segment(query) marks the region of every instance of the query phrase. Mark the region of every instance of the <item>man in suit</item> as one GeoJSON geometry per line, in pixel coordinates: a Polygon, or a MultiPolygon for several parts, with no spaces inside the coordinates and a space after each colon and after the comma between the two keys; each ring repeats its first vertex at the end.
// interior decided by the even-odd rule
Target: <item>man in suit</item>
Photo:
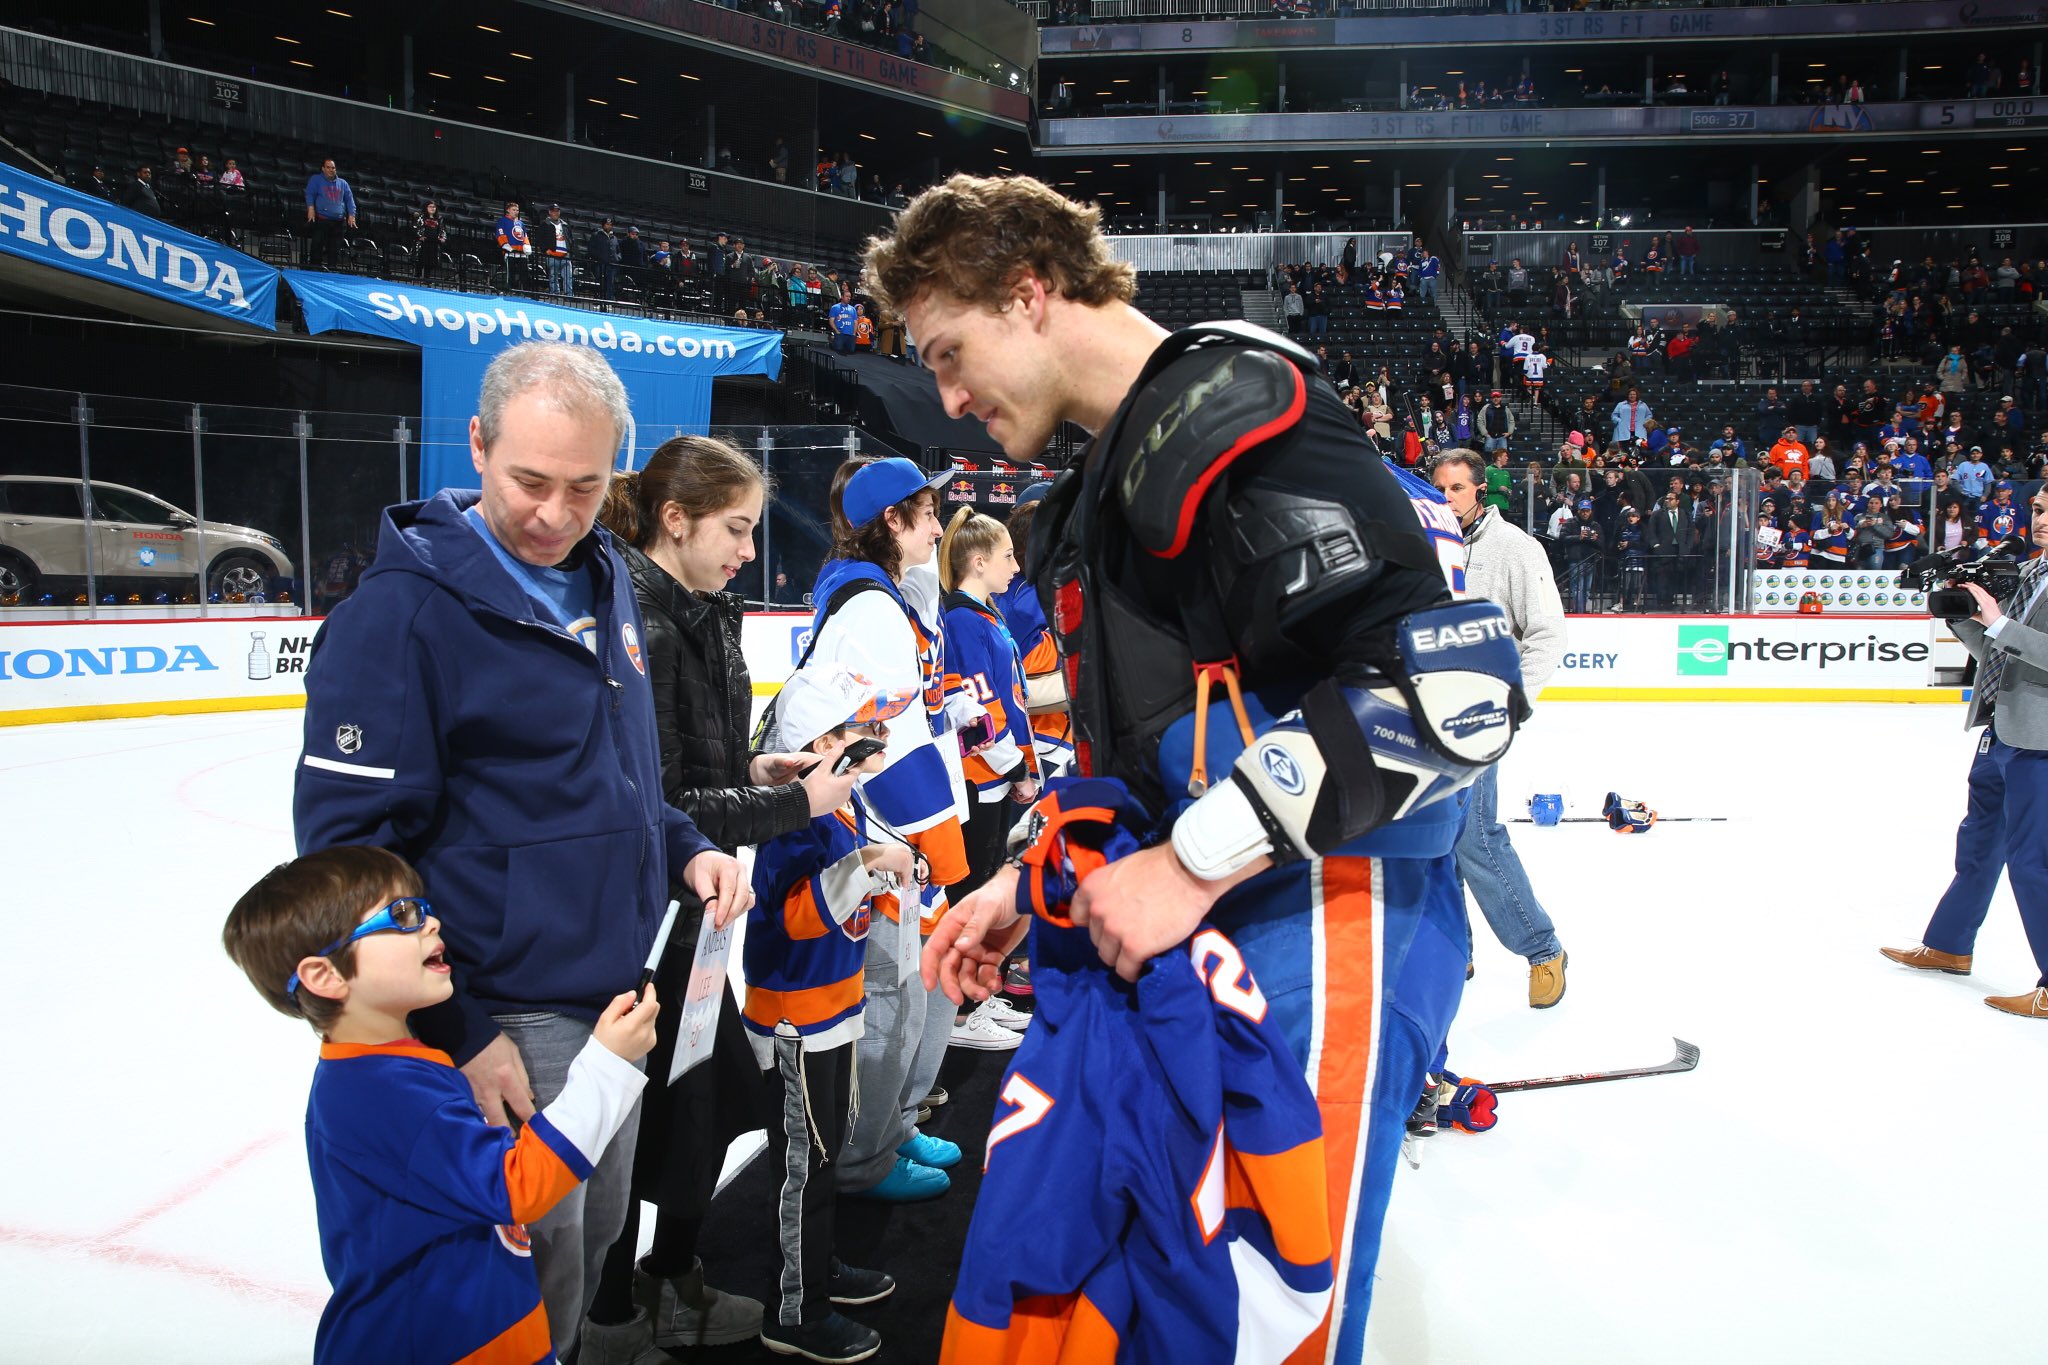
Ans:
{"type": "MultiPolygon", "coordinates": [[[[1936,908],[1919,947],[1881,950],[1887,958],[1911,968],[1969,975],[1974,941],[2003,868],[2012,889],[2039,973],[2036,987],[2017,995],[1986,997],[1987,1006],[2022,1017],[2048,1019],[2048,840],[2040,836],[2048,817],[2048,591],[2048,558],[2036,558],[2024,568],[2018,589],[2004,607],[1978,585],[1965,585],[1980,608],[1975,616],[1952,627],[1980,666],[1965,726],[1985,726],[1969,776],[1967,813],[1957,832],[1956,875],[1936,908]]],[[[2036,547],[2048,547],[2048,489],[2033,495],[2031,540],[2036,547]]]]}
{"type": "Polygon", "coordinates": [[[1669,608],[1683,584],[1687,562],[1696,548],[1697,538],[1688,509],[1684,506],[1681,489],[1675,488],[1669,490],[1647,520],[1646,538],[1650,555],[1653,590],[1661,607],[1669,608]]]}

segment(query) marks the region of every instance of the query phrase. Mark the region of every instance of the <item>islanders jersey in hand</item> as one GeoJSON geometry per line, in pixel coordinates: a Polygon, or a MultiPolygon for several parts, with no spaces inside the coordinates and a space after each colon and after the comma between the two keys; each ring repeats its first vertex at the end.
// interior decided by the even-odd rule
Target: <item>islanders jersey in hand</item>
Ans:
{"type": "Polygon", "coordinates": [[[315,1334],[315,1365],[475,1362],[479,1365],[529,1365],[555,1359],[526,1229],[587,1178],[633,1107],[645,1080],[639,1070],[592,1040],[573,1061],[563,1093],[515,1133],[486,1123],[466,1079],[446,1054],[411,1040],[382,1045],[323,1045],[305,1122],[324,1264],[334,1291],[315,1334]]]}
{"type": "MultiPolygon", "coordinates": [[[[1064,906],[1048,906],[1031,933],[1036,1018],[1004,1079],[987,1145],[986,1172],[948,1316],[940,1365],[1135,1365],[1139,1362],[1282,1362],[1324,1322],[1332,1297],[1331,1240],[1321,1119],[1313,1096],[1234,943],[1206,924],[1184,946],[1155,958],[1133,986],[1102,964],[1087,933],[1061,918],[1064,906]],[[1029,1211],[1030,1234],[1015,1236],[1018,1210],[1029,1211]]],[[[1116,784],[1085,782],[1047,801],[1039,832],[1053,839],[1062,820],[1103,820],[1111,811],[1087,809],[1085,789],[1116,784]]]]}

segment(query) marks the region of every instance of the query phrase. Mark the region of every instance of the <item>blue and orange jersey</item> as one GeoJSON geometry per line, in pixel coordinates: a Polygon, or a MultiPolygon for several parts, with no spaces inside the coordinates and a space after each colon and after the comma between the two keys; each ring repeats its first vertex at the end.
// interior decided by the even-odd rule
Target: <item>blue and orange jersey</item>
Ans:
{"type": "Polygon", "coordinates": [[[1836,512],[1836,519],[1842,530],[1829,530],[1829,513],[1825,509],[1815,513],[1810,533],[1811,555],[1839,563],[1845,560],[1849,553],[1853,532],[1846,512],[1836,512]]]}
{"type": "Polygon", "coordinates": [[[2028,527],[2028,516],[2026,507],[2018,503],[2002,505],[1994,501],[1986,503],[1979,511],[1977,518],[1979,528],[1994,546],[2016,535],[2026,535],[2028,527]]]}
{"type": "Polygon", "coordinates": [[[1037,771],[1037,759],[1025,694],[1025,670],[1018,647],[996,607],[958,590],[945,597],[946,690],[959,689],[987,708],[993,744],[981,753],[966,756],[964,763],[965,779],[980,801],[1004,800],[1010,783],[1037,771]]]}
{"type": "Polygon", "coordinates": [[[1794,525],[1785,534],[1782,542],[1784,554],[1783,567],[1790,569],[1802,569],[1810,566],[1810,533],[1803,528],[1794,525]]]}
{"type": "Polygon", "coordinates": [[[517,219],[505,214],[498,220],[496,226],[496,240],[501,249],[508,253],[517,253],[527,248],[530,244],[526,225],[522,219],[517,219]]]}
{"type": "Polygon", "coordinates": [[[842,661],[889,691],[915,689],[924,700],[922,725],[914,708],[891,724],[886,768],[861,784],[871,814],[913,844],[929,861],[934,886],[957,883],[968,871],[961,825],[963,811],[956,801],[956,775],[938,745],[954,743],[950,733],[942,737],[946,674],[943,617],[936,573],[909,571],[899,584],[873,563],[841,559],[823,565],[813,591],[816,662],[842,661]],[[850,580],[870,581],[875,587],[845,598],[837,610],[827,614],[832,599],[850,580]]]}
{"type": "MultiPolygon", "coordinates": [[[[1087,932],[1052,914],[1040,914],[1031,935],[1037,1016],[1002,1083],[987,1147],[983,1190],[967,1238],[940,1357],[942,1365],[1043,1362],[1284,1361],[1323,1325],[1333,1297],[1331,1225],[1321,1116],[1301,1071],[1235,943],[1206,923],[1183,945],[1150,961],[1136,984],[1125,982],[1101,962],[1087,932]],[[1014,1210],[1033,1209],[1031,1236],[1015,1236],[1014,1210]]],[[[1056,793],[1047,826],[1091,813],[1065,810],[1056,793]]]]}
{"type": "MultiPolygon", "coordinates": [[[[1061,665],[1058,651],[1033,585],[1021,575],[995,600],[1011,636],[1018,646],[1027,685],[1031,679],[1060,673],[1061,665]]],[[[1073,729],[1070,711],[1065,707],[1031,713],[1030,722],[1042,772],[1054,772],[1070,765],[1073,752],[1073,729]]]]}
{"type": "Polygon", "coordinates": [[[638,1098],[645,1079],[637,1069],[593,1041],[574,1062],[562,1094],[515,1133],[487,1124],[463,1075],[445,1053],[407,1039],[383,1045],[326,1044],[313,1078],[306,1119],[306,1138],[324,1262],[333,1290],[315,1335],[315,1362],[477,1362],[481,1365],[532,1365],[555,1358],[526,1229],[587,1178],[638,1098]]]}
{"type": "Polygon", "coordinates": [[[1925,533],[1925,527],[1916,514],[1908,511],[1902,511],[1895,520],[1893,533],[1886,541],[1885,548],[1888,553],[1900,552],[1912,548],[1925,533]]]}
{"type": "Polygon", "coordinates": [[[1447,584],[1455,596],[1462,598],[1466,593],[1467,550],[1461,526],[1439,490],[1414,472],[1388,464],[1389,468],[1408,496],[1437,556],[1447,584]]]}
{"type": "Polygon", "coordinates": [[[756,902],[748,915],[743,956],[745,995],[741,1020],[754,1039],[757,1054],[765,1056],[778,1024],[787,1021],[803,1038],[805,1051],[826,1051],[862,1036],[866,943],[878,881],[863,865],[861,851],[869,842],[866,815],[857,804],[811,820],[807,826],[779,836],[758,847],[753,874],[756,902]]]}

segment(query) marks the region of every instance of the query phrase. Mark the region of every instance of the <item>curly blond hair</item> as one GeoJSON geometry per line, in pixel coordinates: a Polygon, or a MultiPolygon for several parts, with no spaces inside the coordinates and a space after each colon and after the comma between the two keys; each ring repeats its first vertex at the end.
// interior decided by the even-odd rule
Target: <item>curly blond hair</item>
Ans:
{"type": "Polygon", "coordinates": [[[1099,208],[1073,202],[1042,182],[1026,176],[984,177],[957,174],[921,193],[898,216],[893,234],[869,239],[864,253],[864,284],[879,308],[899,316],[921,298],[931,293],[1000,310],[1021,274],[1032,273],[1063,298],[1089,305],[1131,301],[1136,291],[1135,268],[1110,256],[1099,226],[1099,208]]]}

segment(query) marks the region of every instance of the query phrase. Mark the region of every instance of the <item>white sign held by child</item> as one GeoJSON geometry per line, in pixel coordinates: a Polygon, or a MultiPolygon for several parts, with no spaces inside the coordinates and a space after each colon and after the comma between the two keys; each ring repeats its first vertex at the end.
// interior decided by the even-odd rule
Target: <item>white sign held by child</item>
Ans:
{"type": "Polygon", "coordinates": [[[678,1028],[677,1042],[667,1078],[670,1084],[712,1055],[718,1017],[724,995],[735,924],[730,921],[724,929],[715,928],[709,913],[703,916],[678,1028]]]}

